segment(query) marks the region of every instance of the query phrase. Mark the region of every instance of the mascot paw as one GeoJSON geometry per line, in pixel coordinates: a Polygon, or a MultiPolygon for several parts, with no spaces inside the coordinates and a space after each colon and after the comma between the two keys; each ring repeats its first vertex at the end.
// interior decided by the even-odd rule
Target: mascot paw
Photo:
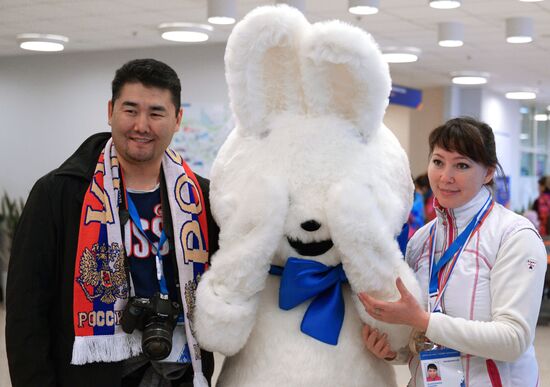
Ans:
{"type": "Polygon", "coordinates": [[[196,337],[201,347],[207,350],[220,352],[226,356],[234,355],[244,346],[253,327],[258,303],[257,295],[245,300],[232,294],[215,282],[215,277],[208,272],[202,278],[197,288],[193,325],[196,331],[196,337]]]}

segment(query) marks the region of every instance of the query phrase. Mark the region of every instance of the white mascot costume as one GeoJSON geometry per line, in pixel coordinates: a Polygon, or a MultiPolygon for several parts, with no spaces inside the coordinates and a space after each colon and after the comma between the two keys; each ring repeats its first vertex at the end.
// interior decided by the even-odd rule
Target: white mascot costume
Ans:
{"type": "Polygon", "coordinates": [[[210,197],[213,214],[220,227],[219,251],[212,257],[212,265],[199,282],[193,324],[201,347],[227,355],[217,386],[242,387],[396,386],[392,366],[372,355],[364,346],[361,336],[363,322],[387,333],[393,350],[407,346],[411,330],[405,326],[385,324],[371,318],[358,300],[357,293],[365,291],[382,300],[398,300],[400,295],[394,282],[399,275],[412,293],[418,296],[419,290],[414,275],[404,261],[396,239],[407,219],[412,201],[413,189],[407,157],[394,135],[382,123],[391,87],[389,71],[374,40],[363,30],[338,21],[310,24],[300,12],[288,5],[258,7],[236,25],[228,41],[225,58],[226,75],[236,126],[222,147],[212,167],[210,197]]]}

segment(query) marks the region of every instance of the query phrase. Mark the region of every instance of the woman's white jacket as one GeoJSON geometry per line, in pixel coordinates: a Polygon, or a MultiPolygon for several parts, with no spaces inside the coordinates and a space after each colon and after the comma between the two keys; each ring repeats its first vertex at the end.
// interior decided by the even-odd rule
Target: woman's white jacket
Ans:
{"type": "MultiPolygon", "coordinates": [[[[545,247],[537,231],[527,219],[496,203],[477,232],[473,234],[456,264],[443,297],[443,313],[431,313],[426,335],[432,342],[461,351],[466,387],[505,386],[535,387],[539,384],[539,374],[533,343],[540,306],[547,261],[545,247]]],[[[436,252],[435,256],[436,262],[441,254],[465,227],[486,201],[490,192],[485,186],[471,201],[459,208],[448,210],[439,208],[435,219],[416,232],[409,242],[405,259],[416,274],[422,288],[424,307],[428,305],[429,261],[429,233],[433,222],[437,222],[436,252]]],[[[422,371],[419,367],[418,357],[413,357],[409,363],[412,375],[411,386],[422,386],[422,371]]]]}

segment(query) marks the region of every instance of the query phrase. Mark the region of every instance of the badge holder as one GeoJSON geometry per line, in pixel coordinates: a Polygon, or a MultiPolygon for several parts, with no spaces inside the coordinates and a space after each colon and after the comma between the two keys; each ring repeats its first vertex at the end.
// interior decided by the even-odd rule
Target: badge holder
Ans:
{"type": "Polygon", "coordinates": [[[462,366],[460,352],[452,349],[444,348],[420,351],[420,366],[422,369],[424,387],[465,387],[464,372],[462,366]]]}

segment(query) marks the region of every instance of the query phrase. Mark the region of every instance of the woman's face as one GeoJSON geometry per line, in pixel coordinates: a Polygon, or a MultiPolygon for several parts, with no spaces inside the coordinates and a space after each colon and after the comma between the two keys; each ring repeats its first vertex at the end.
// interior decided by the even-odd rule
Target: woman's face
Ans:
{"type": "Polygon", "coordinates": [[[428,168],[428,176],[432,190],[440,205],[446,208],[455,208],[460,207],[472,199],[479,191],[483,185],[489,183],[493,177],[495,170],[493,167],[486,167],[457,152],[450,152],[442,148],[435,146],[430,158],[428,168]]]}

